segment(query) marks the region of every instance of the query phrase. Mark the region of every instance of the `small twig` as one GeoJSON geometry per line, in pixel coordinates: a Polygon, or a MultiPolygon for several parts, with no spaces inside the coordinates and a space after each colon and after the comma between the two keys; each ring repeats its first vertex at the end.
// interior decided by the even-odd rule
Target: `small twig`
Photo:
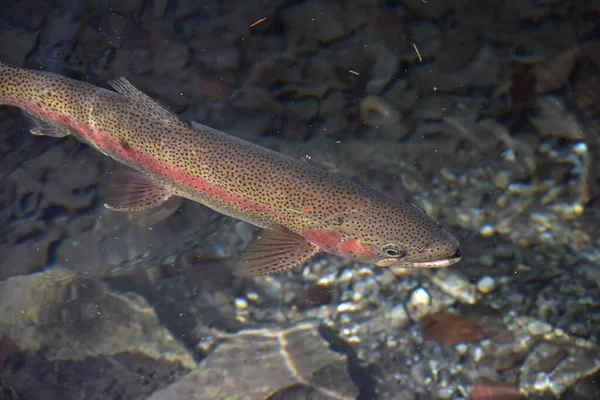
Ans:
{"type": "Polygon", "coordinates": [[[266,18],[262,18],[258,20],[249,26],[252,27],[253,27],[265,21],[268,18],[264,17],[266,18]]]}
{"type": "Polygon", "coordinates": [[[417,55],[420,62],[424,61],[423,60],[417,47],[416,44],[413,43],[413,46],[415,50],[417,55]]]}
{"type": "Polygon", "coordinates": [[[348,71],[353,74],[358,76],[360,74],[358,72],[351,70],[348,71]]]}

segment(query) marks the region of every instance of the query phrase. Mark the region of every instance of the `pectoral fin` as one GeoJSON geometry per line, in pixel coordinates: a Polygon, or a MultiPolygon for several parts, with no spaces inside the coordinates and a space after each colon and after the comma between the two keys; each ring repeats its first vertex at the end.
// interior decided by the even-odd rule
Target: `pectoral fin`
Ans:
{"type": "Polygon", "coordinates": [[[158,182],[142,174],[135,172],[121,172],[114,175],[110,181],[106,197],[105,207],[114,211],[138,211],[150,209],[160,205],[170,198],[172,194],[158,182]]]}
{"type": "Polygon", "coordinates": [[[68,135],[72,133],[72,131],[70,128],[51,122],[41,119],[23,110],[23,114],[27,120],[29,124],[30,128],[30,133],[37,136],[47,136],[60,138],[68,135]]]}
{"type": "Polygon", "coordinates": [[[296,234],[281,226],[277,226],[272,229],[265,230],[257,240],[247,248],[233,270],[234,275],[239,276],[253,276],[270,274],[287,270],[306,261],[320,250],[318,246],[313,245],[300,235],[296,234]]]}

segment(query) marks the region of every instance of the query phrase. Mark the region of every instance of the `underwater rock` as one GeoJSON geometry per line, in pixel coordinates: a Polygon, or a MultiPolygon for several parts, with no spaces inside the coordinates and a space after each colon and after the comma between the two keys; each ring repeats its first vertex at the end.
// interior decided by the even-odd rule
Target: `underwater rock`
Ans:
{"type": "Polygon", "coordinates": [[[223,398],[253,400],[269,398],[279,392],[298,385],[310,387],[321,399],[355,399],[358,392],[346,369],[346,357],[329,350],[329,345],[318,333],[314,324],[303,323],[285,330],[263,329],[241,331],[236,334],[221,335],[223,342],[188,375],[164,390],[158,391],[149,400],[167,400],[171,399],[184,400],[210,400],[223,398]]]}
{"type": "Polygon", "coordinates": [[[421,331],[424,337],[435,341],[440,344],[448,346],[453,346],[461,343],[465,343],[479,341],[484,338],[483,330],[481,326],[470,319],[455,314],[438,312],[427,316],[421,322],[421,331]]]}
{"type": "Polygon", "coordinates": [[[5,261],[0,269],[0,278],[32,272],[45,266],[53,257],[52,251],[60,242],[68,226],[83,213],[92,207],[96,198],[94,189],[100,174],[99,165],[88,158],[92,153],[92,149],[85,149],[74,156],[69,156],[70,149],[66,146],[55,143],[39,155],[30,158],[26,163],[11,171],[6,180],[6,196],[16,199],[4,211],[5,217],[13,222],[5,224],[6,233],[4,239],[11,245],[1,246],[0,251],[5,261]]]}
{"type": "Polygon", "coordinates": [[[196,364],[190,353],[161,325],[155,312],[141,296],[131,293],[116,293],[108,291],[100,281],[82,278],[76,273],[60,268],[55,268],[44,272],[10,278],[0,283],[0,334],[11,338],[22,351],[42,354],[47,360],[82,360],[86,357],[109,356],[124,352],[139,353],[153,358],[177,362],[187,368],[194,368],[196,364]]]}
{"type": "Polygon", "coordinates": [[[450,96],[442,94],[433,94],[425,99],[420,103],[415,111],[415,113],[420,120],[431,121],[440,121],[450,114],[457,102],[450,96]]]}
{"type": "Polygon", "coordinates": [[[144,5],[144,0],[133,0],[124,2],[119,0],[99,0],[95,5],[98,9],[107,10],[107,9],[111,11],[132,16],[138,15],[141,12],[144,5]]]}
{"type": "Polygon", "coordinates": [[[399,79],[394,81],[388,90],[383,94],[382,98],[392,103],[397,105],[399,113],[408,113],[413,111],[420,97],[417,89],[409,84],[407,80],[399,79]]]}
{"type": "Polygon", "coordinates": [[[372,127],[389,126],[397,125],[401,119],[401,115],[396,109],[395,105],[375,96],[367,96],[360,101],[360,116],[362,122],[372,127]]]}
{"type": "Polygon", "coordinates": [[[514,383],[492,381],[492,380],[484,378],[478,378],[475,382],[470,394],[469,400],[523,400],[523,396],[519,391],[518,387],[514,383]]]}
{"type": "Polygon", "coordinates": [[[511,353],[524,355],[518,385],[522,392],[530,396],[542,396],[546,394],[558,397],[566,390],[581,379],[597,372],[600,368],[600,349],[596,343],[578,338],[569,337],[565,332],[533,318],[519,316],[511,319],[508,325],[514,339],[502,342],[492,339],[484,347],[484,351],[489,352],[497,357],[511,353]]]}
{"type": "MultiPolygon", "coordinates": [[[[172,254],[183,254],[203,243],[209,235],[226,232],[230,233],[233,227],[227,226],[223,231],[219,231],[221,216],[215,214],[198,203],[183,200],[181,207],[174,209],[182,201],[177,199],[173,202],[168,202],[152,210],[150,214],[137,215],[137,213],[116,213],[103,207],[96,211],[90,227],[74,236],[65,238],[56,248],[57,262],[81,273],[90,273],[99,278],[129,273],[129,269],[139,267],[148,267],[158,264],[172,254]]],[[[98,195],[102,200],[105,187],[103,184],[98,195]]],[[[229,246],[225,243],[218,246],[229,246]]]]}
{"type": "Polygon", "coordinates": [[[32,399],[57,400],[79,400],[83,398],[97,398],[102,397],[112,399],[122,398],[131,399],[145,399],[157,389],[162,389],[190,371],[178,363],[156,359],[137,353],[122,353],[109,357],[102,356],[88,357],[82,360],[49,361],[39,354],[19,354],[7,364],[7,368],[0,372],[0,399],[7,400],[32,399]],[[10,392],[14,397],[2,397],[2,386],[6,393],[10,392]]]}
{"type": "Polygon", "coordinates": [[[383,13],[377,16],[368,24],[366,34],[370,42],[377,43],[381,42],[390,50],[395,53],[391,55],[395,58],[397,53],[408,45],[408,34],[406,31],[406,18],[403,8],[398,7],[391,12],[387,10],[383,13]]]}
{"type": "Polygon", "coordinates": [[[313,99],[307,98],[299,98],[290,102],[285,105],[285,115],[290,119],[301,121],[305,121],[309,122],[318,116],[319,110],[319,103],[313,99]]]}
{"type": "Polygon", "coordinates": [[[443,291],[460,301],[466,303],[475,303],[475,287],[465,278],[459,275],[459,274],[448,269],[440,269],[433,277],[432,281],[443,291]]]}
{"type": "Polygon", "coordinates": [[[240,53],[238,49],[235,45],[231,44],[214,49],[205,50],[199,53],[196,57],[206,68],[216,71],[229,70],[237,70],[240,66],[240,53]]]}
{"type": "MultiPolygon", "coordinates": [[[[181,77],[184,69],[190,58],[190,54],[188,46],[186,44],[178,43],[171,43],[170,45],[153,51],[154,56],[153,58],[154,62],[153,69],[154,73],[159,76],[177,77],[181,77]]],[[[161,82],[152,85],[152,88],[156,87],[162,84],[162,79],[156,79],[161,82]]]]}
{"type": "Polygon", "coordinates": [[[185,277],[193,282],[198,290],[210,293],[228,288],[233,278],[231,260],[218,259],[213,256],[206,255],[206,250],[195,250],[185,253],[179,256],[175,264],[178,271],[182,273],[185,277]]]}
{"type": "Polygon", "coordinates": [[[0,372],[2,371],[5,365],[11,358],[20,353],[20,350],[14,341],[8,337],[0,336],[0,372]]]}
{"type": "Polygon", "coordinates": [[[484,276],[477,282],[476,287],[478,291],[484,294],[488,294],[492,292],[493,292],[496,287],[496,283],[494,279],[492,277],[488,276],[484,276]]]}
{"type": "Polygon", "coordinates": [[[17,67],[21,67],[28,55],[34,48],[40,32],[31,32],[25,29],[17,27],[12,27],[7,29],[0,31],[0,35],[2,42],[7,44],[10,43],[10,46],[5,45],[0,47],[0,60],[13,66],[17,67]]]}
{"type": "Polygon", "coordinates": [[[522,73],[513,73],[509,96],[511,109],[515,110],[530,109],[534,107],[535,101],[535,97],[536,75],[530,72],[526,72],[522,73]]]}
{"type": "Polygon", "coordinates": [[[412,80],[429,89],[434,88],[439,91],[460,93],[469,88],[485,88],[494,86],[498,84],[502,65],[500,59],[491,45],[487,44],[481,48],[470,64],[463,68],[448,71],[444,71],[435,62],[431,65],[423,66],[416,65],[414,69],[410,74],[412,80]]]}
{"type": "Polygon", "coordinates": [[[428,61],[436,57],[442,43],[441,38],[440,27],[431,21],[415,19],[408,24],[409,35],[412,45],[405,48],[402,54],[403,61],[410,61],[416,63],[420,63],[424,61],[428,61]]]}
{"type": "Polygon", "coordinates": [[[536,84],[535,88],[538,93],[543,93],[556,90],[561,88],[566,84],[571,73],[581,53],[581,49],[579,47],[575,47],[563,52],[547,62],[543,64],[536,65],[533,72],[536,76],[536,84]]]}
{"type": "Polygon", "coordinates": [[[409,298],[409,302],[406,304],[408,312],[412,320],[419,320],[431,312],[432,303],[431,296],[427,290],[422,287],[417,287],[411,294],[409,298]]]}
{"type": "Polygon", "coordinates": [[[420,0],[404,0],[402,3],[409,9],[417,14],[428,18],[439,19],[446,13],[454,8],[455,6],[453,2],[435,2],[431,3],[420,0]]]}
{"type": "Polygon", "coordinates": [[[587,77],[581,77],[576,81],[575,88],[575,99],[578,106],[581,110],[592,108],[600,111],[600,75],[594,75],[587,77]]]}
{"type": "Polygon", "coordinates": [[[317,307],[322,305],[327,304],[331,301],[331,295],[332,289],[328,285],[322,284],[317,283],[306,288],[305,293],[305,302],[308,306],[317,307]]]}
{"type": "Polygon", "coordinates": [[[449,70],[466,67],[480,49],[481,44],[475,32],[471,27],[462,25],[445,28],[442,28],[441,37],[441,42],[436,59],[436,63],[444,70],[449,70]]]}
{"type": "Polygon", "coordinates": [[[298,42],[299,38],[308,37],[314,37],[322,43],[328,43],[336,40],[344,36],[346,30],[341,17],[344,15],[342,7],[334,3],[330,3],[326,5],[313,1],[308,1],[284,8],[281,13],[281,17],[286,27],[288,34],[288,42],[293,43],[298,42]]]}
{"type": "Polygon", "coordinates": [[[396,54],[389,50],[383,45],[376,43],[366,48],[366,56],[374,61],[370,68],[370,78],[366,86],[366,92],[370,94],[378,94],[388,85],[391,80],[398,72],[399,64],[399,60],[396,54]]]}
{"type": "Polygon", "coordinates": [[[557,97],[547,97],[539,98],[536,104],[539,110],[538,117],[533,117],[529,119],[539,133],[544,136],[551,136],[574,140],[580,140],[584,139],[584,133],[576,117],[567,110],[557,97]]]}

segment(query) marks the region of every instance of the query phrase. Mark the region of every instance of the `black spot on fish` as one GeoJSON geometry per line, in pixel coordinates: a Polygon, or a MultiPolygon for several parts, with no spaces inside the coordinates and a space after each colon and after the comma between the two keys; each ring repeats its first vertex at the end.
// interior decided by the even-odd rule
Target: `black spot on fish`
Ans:
{"type": "Polygon", "coordinates": [[[131,151],[131,146],[130,144],[126,142],[121,140],[120,143],[120,145],[124,151],[128,152],[131,151]]]}

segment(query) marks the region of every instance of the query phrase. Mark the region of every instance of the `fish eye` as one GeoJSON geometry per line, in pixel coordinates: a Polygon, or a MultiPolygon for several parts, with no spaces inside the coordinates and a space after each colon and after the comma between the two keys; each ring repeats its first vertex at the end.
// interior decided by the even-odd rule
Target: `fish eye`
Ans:
{"type": "Polygon", "coordinates": [[[389,243],[382,246],[381,249],[388,257],[395,258],[399,258],[405,256],[406,252],[400,245],[392,243],[389,243]]]}

